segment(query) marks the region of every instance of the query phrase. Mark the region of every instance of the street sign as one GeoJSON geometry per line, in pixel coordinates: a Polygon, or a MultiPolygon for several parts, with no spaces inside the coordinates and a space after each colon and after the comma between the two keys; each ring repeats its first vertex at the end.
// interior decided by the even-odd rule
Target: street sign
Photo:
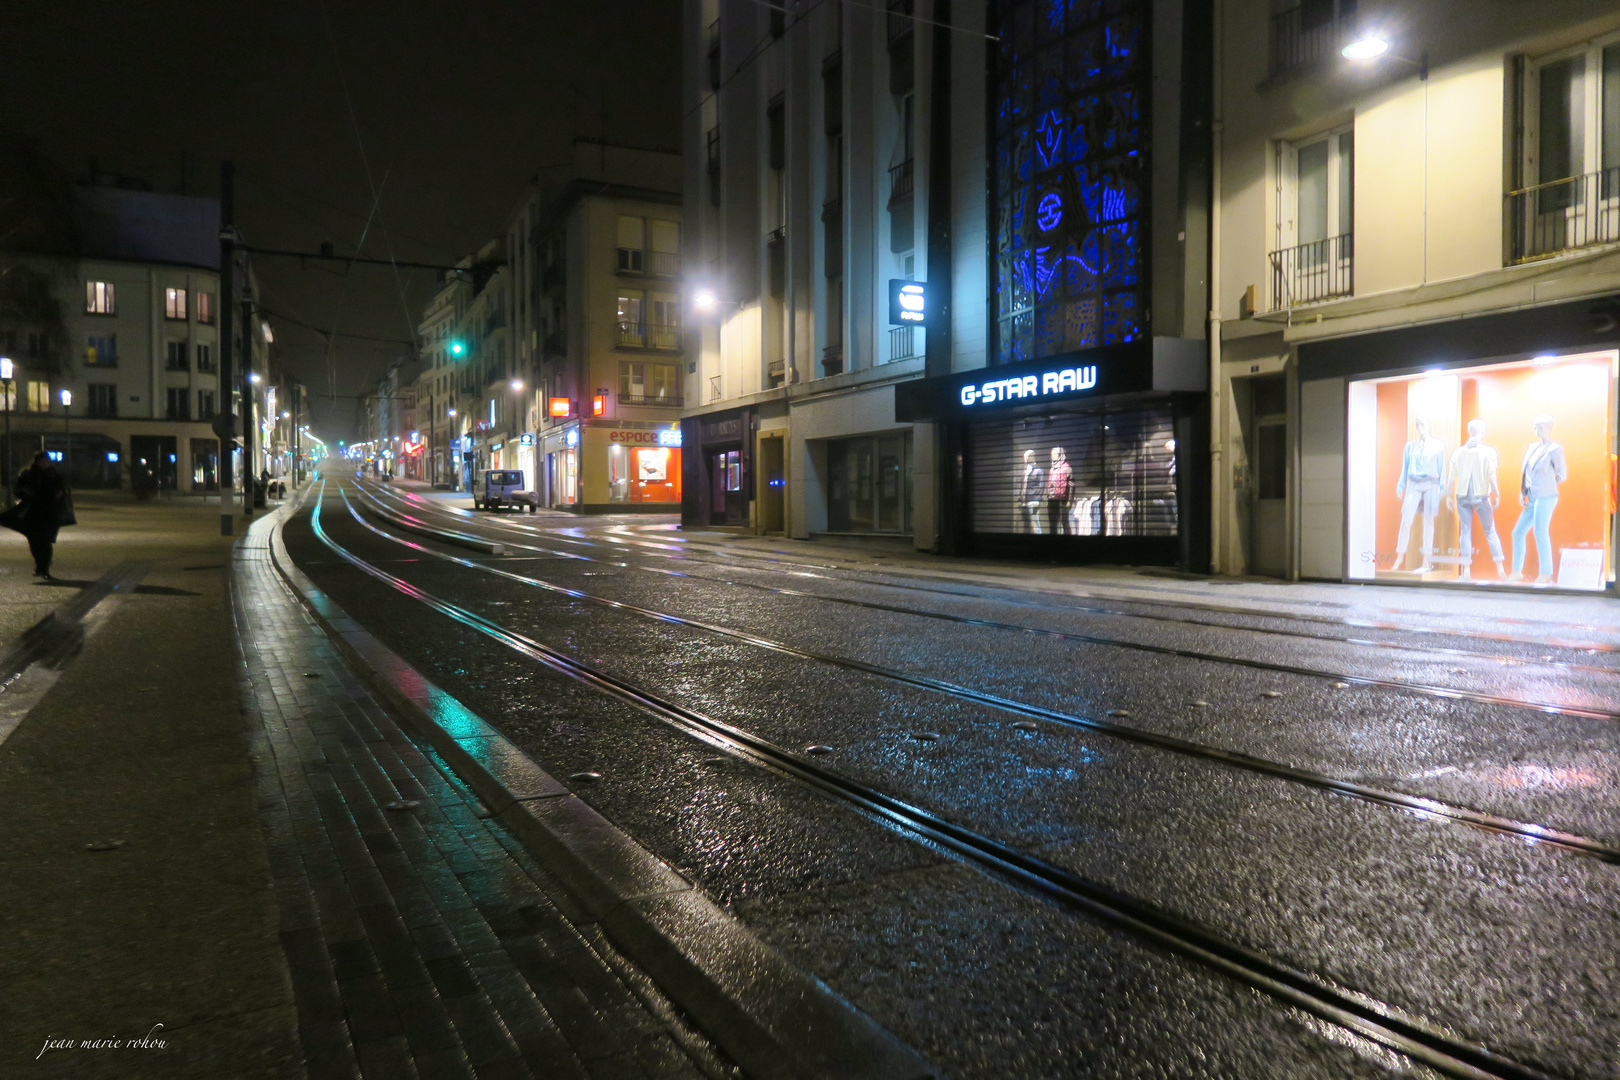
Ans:
{"type": "Polygon", "coordinates": [[[221,439],[230,439],[235,437],[238,433],[237,416],[233,413],[218,413],[214,418],[211,424],[211,428],[215,435],[221,439]]]}

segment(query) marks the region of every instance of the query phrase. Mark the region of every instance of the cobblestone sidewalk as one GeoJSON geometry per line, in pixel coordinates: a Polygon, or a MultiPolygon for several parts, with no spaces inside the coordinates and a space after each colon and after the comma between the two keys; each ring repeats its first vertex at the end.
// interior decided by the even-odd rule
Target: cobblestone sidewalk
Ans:
{"type": "Polygon", "coordinates": [[[733,1076],[734,1072],[637,969],[615,953],[594,926],[569,921],[566,895],[437,758],[404,733],[349,671],[274,569],[268,544],[273,521],[265,519],[236,548],[233,572],[234,613],[246,667],[244,689],[272,877],[281,914],[280,934],[292,978],[309,1077],[611,1078],[733,1076]]]}

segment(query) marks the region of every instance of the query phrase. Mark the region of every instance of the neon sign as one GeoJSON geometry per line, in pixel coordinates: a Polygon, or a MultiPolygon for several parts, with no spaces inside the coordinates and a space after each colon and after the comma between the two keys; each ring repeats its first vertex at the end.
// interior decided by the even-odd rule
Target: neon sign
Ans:
{"type": "Polygon", "coordinates": [[[891,279],[889,283],[889,320],[891,324],[906,325],[925,325],[927,320],[928,298],[926,284],[900,279],[891,279]]]}
{"type": "Polygon", "coordinates": [[[658,434],[658,444],[665,447],[682,447],[682,431],[678,428],[672,429],[659,429],[658,434]]]}
{"type": "Polygon", "coordinates": [[[963,406],[1003,403],[1013,400],[1033,399],[1087,390],[1097,386],[1098,377],[1096,365],[1082,367],[1064,368],[1033,375],[994,380],[963,386],[960,392],[960,401],[963,406]]]}

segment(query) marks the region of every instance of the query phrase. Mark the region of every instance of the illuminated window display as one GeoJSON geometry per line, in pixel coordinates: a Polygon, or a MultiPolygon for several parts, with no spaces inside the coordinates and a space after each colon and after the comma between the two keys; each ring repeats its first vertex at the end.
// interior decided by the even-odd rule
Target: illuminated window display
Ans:
{"type": "Polygon", "coordinates": [[[973,470],[973,529],[980,533],[1015,533],[1054,536],[1176,536],[1178,532],[1175,444],[1171,408],[1149,405],[1112,410],[975,423],[971,427],[973,470]]]}
{"type": "Polygon", "coordinates": [[[1612,540],[1615,510],[1615,385],[1619,353],[1608,350],[1354,381],[1348,385],[1347,508],[1349,578],[1396,582],[1465,582],[1484,586],[1517,583],[1600,591],[1614,580],[1612,540]]]}

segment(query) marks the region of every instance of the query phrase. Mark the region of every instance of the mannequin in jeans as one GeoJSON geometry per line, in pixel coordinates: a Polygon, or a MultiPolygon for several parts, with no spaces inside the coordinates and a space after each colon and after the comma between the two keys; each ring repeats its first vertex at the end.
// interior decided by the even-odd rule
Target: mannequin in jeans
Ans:
{"type": "Polygon", "coordinates": [[[1406,443],[1402,461],[1402,470],[1395,489],[1396,496],[1403,498],[1401,523],[1397,539],[1396,553],[1390,569],[1400,570],[1405,560],[1414,516],[1421,510],[1423,521],[1422,565],[1413,572],[1424,573],[1432,571],[1431,558],[1434,552],[1435,525],[1440,506],[1440,494],[1444,485],[1445,463],[1443,447],[1439,440],[1432,438],[1427,420],[1418,417],[1414,423],[1417,437],[1406,443]]]}
{"type": "Polygon", "coordinates": [[[1558,501],[1559,485],[1568,479],[1568,471],[1564,447],[1551,440],[1553,418],[1543,413],[1533,420],[1533,430],[1537,438],[1526,450],[1521,473],[1520,501],[1523,508],[1512,533],[1513,549],[1513,571],[1510,580],[1523,581],[1527,533],[1534,529],[1538,562],[1537,584],[1551,583],[1554,568],[1549,524],[1558,501]]]}
{"type": "Polygon", "coordinates": [[[1018,514],[1022,532],[1037,534],[1041,532],[1041,508],[1045,495],[1047,472],[1037,461],[1036,451],[1026,449],[1022,455],[1023,467],[1018,498],[1018,514]]]}
{"type": "Polygon", "coordinates": [[[1483,443],[1486,427],[1483,420],[1476,418],[1467,423],[1469,439],[1451,454],[1448,484],[1451,508],[1458,516],[1462,580],[1472,579],[1473,520],[1477,515],[1500,578],[1506,578],[1504,554],[1494,522],[1494,511],[1500,502],[1500,489],[1498,481],[1498,455],[1494,448],[1483,443]]]}

